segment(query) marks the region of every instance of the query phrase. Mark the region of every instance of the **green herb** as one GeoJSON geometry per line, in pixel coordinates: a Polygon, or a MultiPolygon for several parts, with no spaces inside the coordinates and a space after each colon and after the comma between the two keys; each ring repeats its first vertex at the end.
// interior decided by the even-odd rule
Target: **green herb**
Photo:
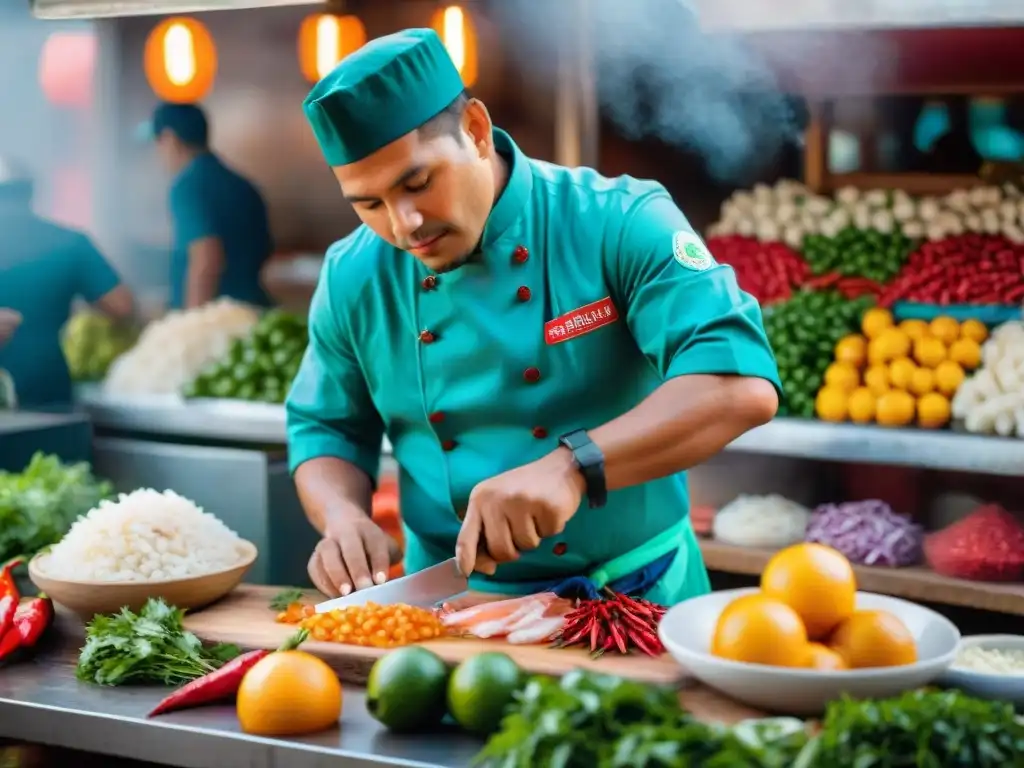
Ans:
{"type": "Polygon", "coordinates": [[[285,611],[292,603],[301,602],[306,596],[304,590],[296,588],[289,588],[280,592],[272,598],[269,605],[272,610],[279,611],[285,611]]]}
{"type": "Polygon", "coordinates": [[[1024,765],[1024,724],[1016,716],[1010,703],[975,699],[955,690],[945,691],[912,691],[895,698],[877,701],[856,701],[846,698],[829,704],[819,734],[808,745],[793,768],[834,768],[841,765],[862,768],[1019,768],[1024,765]]]}
{"type": "Polygon", "coordinates": [[[0,472],[0,563],[20,555],[29,557],[60,540],[76,519],[98,505],[100,501],[111,496],[113,489],[110,483],[96,479],[87,463],[64,465],[57,457],[37,453],[22,473],[0,472]]]}
{"type": "Polygon", "coordinates": [[[77,679],[102,685],[119,685],[148,683],[177,686],[202,676],[218,668],[239,654],[240,649],[232,645],[221,645],[205,648],[197,636],[183,628],[184,612],[158,599],[149,599],[138,615],[125,608],[113,616],[96,615],[86,628],[86,642],[80,654],[76,670],[77,679]]]}

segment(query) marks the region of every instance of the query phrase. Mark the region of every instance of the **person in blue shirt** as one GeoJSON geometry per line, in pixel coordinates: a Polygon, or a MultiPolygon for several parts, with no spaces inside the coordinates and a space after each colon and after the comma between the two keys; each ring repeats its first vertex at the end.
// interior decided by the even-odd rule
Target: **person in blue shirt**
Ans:
{"type": "Polygon", "coordinates": [[[60,334],[70,315],[75,298],[83,299],[114,318],[127,319],[133,312],[133,295],[87,236],[39,217],[32,211],[33,183],[29,174],[14,163],[0,159],[0,275],[0,369],[6,370],[13,380],[19,405],[24,408],[59,409],[71,406],[72,397],[71,377],[60,345],[60,334]]]}
{"type": "Polygon", "coordinates": [[[148,130],[155,143],[161,163],[173,177],[169,200],[174,240],[170,276],[170,309],[185,309],[197,307],[219,297],[226,297],[258,306],[268,306],[270,302],[260,280],[261,271],[273,248],[266,206],[261,194],[251,182],[224,164],[210,149],[208,121],[202,110],[196,105],[162,103],[155,110],[148,130]]]}

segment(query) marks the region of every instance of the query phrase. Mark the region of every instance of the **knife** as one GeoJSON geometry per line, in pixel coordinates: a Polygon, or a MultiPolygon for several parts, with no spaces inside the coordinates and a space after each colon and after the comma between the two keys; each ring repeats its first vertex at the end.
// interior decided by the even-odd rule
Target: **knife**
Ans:
{"type": "Polygon", "coordinates": [[[349,595],[319,603],[315,608],[316,613],[324,613],[332,610],[374,602],[381,605],[400,604],[429,608],[440,602],[467,591],[468,587],[468,579],[459,573],[455,558],[451,558],[421,571],[392,580],[383,584],[356,591],[349,595]]]}

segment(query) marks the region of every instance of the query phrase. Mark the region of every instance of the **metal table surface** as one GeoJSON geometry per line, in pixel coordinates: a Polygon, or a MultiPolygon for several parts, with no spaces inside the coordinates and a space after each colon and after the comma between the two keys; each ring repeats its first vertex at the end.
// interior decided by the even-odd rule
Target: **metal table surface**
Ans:
{"type": "Polygon", "coordinates": [[[102,688],[75,680],[74,665],[80,643],[80,630],[71,618],[61,617],[53,637],[34,659],[0,669],[0,737],[186,768],[365,768],[402,765],[411,768],[456,768],[468,765],[482,744],[453,728],[444,727],[431,734],[403,736],[388,733],[366,713],[364,692],[357,687],[345,686],[343,713],[338,728],[312,736],[292,739],[271,739],[248,736],[240,731],[232,706],[205,707],[147,720],[144,716],[168,691],[161,687],[102,688]]]}

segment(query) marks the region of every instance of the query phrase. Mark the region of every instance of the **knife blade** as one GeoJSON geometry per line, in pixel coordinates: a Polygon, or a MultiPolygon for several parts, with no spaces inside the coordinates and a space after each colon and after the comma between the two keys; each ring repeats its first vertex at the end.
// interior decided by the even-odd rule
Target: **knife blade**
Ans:
{"type": "Polygon", "coordinates": [[[315,610],[318,614],[341,608],[362,605],[373,602],[383,605],[399,603],[409,605],[429,608],[446,599],[466,591],[468,587],[468,579],[459,573],[455,557],[420,571],[376,586],[354,592],[350,595],[322,602],[316,605],[315,610]]]}

